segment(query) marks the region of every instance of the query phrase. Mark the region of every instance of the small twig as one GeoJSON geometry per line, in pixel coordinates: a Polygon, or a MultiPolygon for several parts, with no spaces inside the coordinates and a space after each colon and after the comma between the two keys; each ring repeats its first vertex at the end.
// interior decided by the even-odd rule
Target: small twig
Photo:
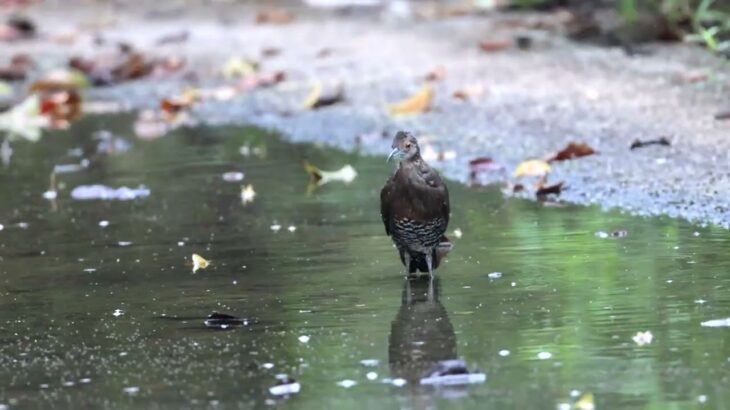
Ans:
{"type": "Polygon", "coordinates": [[[671,142],[665,137],[662,137],[658,139],[644,141],[636,140],[631,144],[630,149],[632,150],[643,147],[651,145],[656,145],[671,146],[671,142]]]}

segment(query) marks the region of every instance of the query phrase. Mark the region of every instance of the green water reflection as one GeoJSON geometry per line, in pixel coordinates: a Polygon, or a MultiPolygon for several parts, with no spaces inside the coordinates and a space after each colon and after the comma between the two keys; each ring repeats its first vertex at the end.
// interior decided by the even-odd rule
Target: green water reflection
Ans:
{"type": "Polygon", "coordinates": [[[505,200],[497,189],[470,189],[450,183],[453,213],[450,229],[462,229],[447,262],[438,270],[437,299],[427,300],[417,287],[409,299],[396,252],[383,231],[378,212],[379,190],[389,171],[382,158],[370,158],[309,145],[292,145],[252,128],[183,129],[157,141],[134,140],[128,118],[88,118],[69,131],[51,134],[38,144],[14,144],[11,164],[1,169],[0,236],[0,402],[19,408],[206,408],[247,408],[274,405],[291,408],[448,408],[553,409],[562,403],[574,403],[576,391],[594,393],[596,409],[730,408],[730,331],[700,327],[702,321],[730,316],[728,232],[663,218],[638,218],[592,208],[547,206],[519,200],[505,200]],[[61,189],[55,202],[44,199],[53,165],[78,161],[67,150],[91,145],[91,134],[105,128],[135,144],[129,152],[99,156],[88,170],[58,176],[61,189]],[[457,357],[487,374],[487,382],[459,388],[416,387],[417,374],[432,361],[457,357]],[[68,194],[74,186],[99,183],[111,186],[146,184],[152,195],[133,202],[75,201],[68,194]],[[352,163],[360,175],[351,185],[330,183],[308,196],[303,159],[330,170],[352,163]],[[204,329],[202,321],[213,310],[247,317],[251,325],[230,332],[204,329]],[[277,373],[288,373],[302,383],[301,393],[282,400],[267,393],[277,373]],[[221,173],[241,170],[256,192],[254,203],[241,204],[240,184],[223,181],[221,173]],[[210,268],[192,275],[188,260],[195,251],[214,261],[210,268]],[[637,347],[631,336],[647,329],[655,336],[652,344],[637,347]],[[627,230],[626,238],[598,238],[596,231],[627,230]],[[382,381],[400,377],[410,382],[401,388],[382,381]],[[336,383],[347,378],[359,383],[347,390],[336,383]],[[238,150],[245,144],[255,153],[245,158],[238,150]],[[378,359],[375,367],[362,366],[364,359],[378,359]],[[502,272],[502,278],[489,279],[490,272],[502,272]]]}

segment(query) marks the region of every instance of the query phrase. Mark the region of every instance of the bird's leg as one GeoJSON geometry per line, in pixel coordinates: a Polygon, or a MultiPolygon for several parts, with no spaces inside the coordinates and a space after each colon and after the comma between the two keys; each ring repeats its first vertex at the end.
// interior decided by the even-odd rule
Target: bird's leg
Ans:
{"type": "Polygon", "coordinates": [[[406,282],[406,301],[409,306],[412,302],[412,296],[411,283],[411,279],[408,277],[405,278],[406,282]]]}
{"type": "Polygon", "coordinates": [[[433,263],[432,256],[432,252],[426,252],[425,255],[426,263],[428,268],[429,278],[431,279],[433,278],[433,274],[432,263],[433,263]]]}
{"type": "Polygon", "coordinates": [[[433,276],[428,278],[429,282],[428,287],[427,299],[430,303],[434,301],[434,280],[433,276]]]}
{"type": "Polygon", "coordinates": [[[408,251],[406,251],[402,254],[404,254],[404,259],[406,272],[405,273],[406,279],[408,279],[410,275],[410,263],[411,259],[410,255],[408,251]]]}

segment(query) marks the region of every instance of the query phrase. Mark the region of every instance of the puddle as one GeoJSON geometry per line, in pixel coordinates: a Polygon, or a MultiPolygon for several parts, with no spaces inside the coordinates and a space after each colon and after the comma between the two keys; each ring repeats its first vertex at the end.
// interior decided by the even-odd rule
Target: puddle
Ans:
{"type": "Polygon", "coordinates": [[[725,328],[702,327],[701,323],[730,317],[728,231],[701,227],[666,218],[638,218],[591,208],[546,206],[521,200],[505,200],[497,189],[474,190],[450,183],[453,213],[450,228],[455,247],[439,271],[432,295],[421,282],[404,283],[401,265],[379,219],[379,190],[390,171],[383,158],[367,158],[308,145],[290,145],[253,128],[180,129],[167,137],[151,141],[134,140],[129,117],[86,118],[68,131],[50,134],[37,144],[14,144],[11,166],[0,168],[5,193],[0,198],[0,404],[28,408],[63,403],[71,407],[149,407],[158,402],[173,407],[258,407],[283,401],[295,408],[393,408],[455,405],[464,408],[565,408],[589,396],[597,408],[691,408],[702,403],[714,408],[729,401],[730,335],[725,328]],[[78,170],[56,175],[56,197],[44,198],[53,166],[78,162],[77,149],[88,146],[101,128],[134,142],[127,150],[100,156],[78,170]],[[129,201],[75,200],[71,194],[76,186],[146,187],[150,194],[129,201]],[[419,383],[441,362],[458,359],[477,376],[464,383],[419,383]],[[312,189],[303,161],[334,171],[350,163],[358,176],[348,184],[336,181],[312,189]],[[207,329],[204,323],[212,311],[247,320],[247,325],[221,331],[207,329]],[[269,391],[283,373],[301,386],[276,396],[269,391]],[[202,254],[211,264],[192,274],[191,254],[202,254]],[[243,201],[242,185],[251,185],[256,192],[243,201]]]}

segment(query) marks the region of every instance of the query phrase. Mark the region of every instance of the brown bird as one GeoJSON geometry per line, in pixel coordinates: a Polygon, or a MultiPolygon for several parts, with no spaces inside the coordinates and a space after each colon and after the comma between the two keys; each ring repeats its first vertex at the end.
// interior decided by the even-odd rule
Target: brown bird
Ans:
{"type": "Polygon", "coordinates": [[[381,191],[381,215],[385,228],[386,234],[391,236],[398,249],[401,260],[409,274],[417,272],[428,272],[431,277],[440,263],[442,252],[437,252],[438,248],[450,247],[447,237],[442,236],[448,227],[450,208],[448,190],[438,173],[422,159],[416,138],[408,132],[399,131],[394,138],[388,161],[392,158],[398,158],[400,162],[397,169],[387,182],[381,191]]]}

